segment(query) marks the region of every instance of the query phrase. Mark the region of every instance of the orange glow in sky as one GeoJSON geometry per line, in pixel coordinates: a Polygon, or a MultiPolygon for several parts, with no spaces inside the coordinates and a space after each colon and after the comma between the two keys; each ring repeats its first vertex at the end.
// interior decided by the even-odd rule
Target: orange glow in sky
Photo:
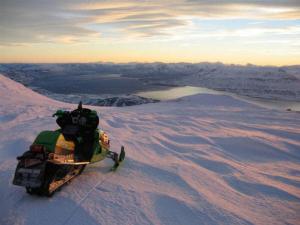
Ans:
{"type": "Polygon", "coordinates": [[[244,64],[251,63],[261,65],[285,65],[300,64],[300,4],[295,1],[255,1],[212,1],[190,0],[160,1],[155,0],[143,1],[133,0],[113,1],[84,1],[76,0],[72,1],[64,0],[43,1],[35,0],[21,1],[13,0],[5,1],[1,3],[0,14],[0,62],[55,62],[59,63],[68,62],[134,62],[151,62],[155,61],[168,62],[217,62],[244,64]]]}

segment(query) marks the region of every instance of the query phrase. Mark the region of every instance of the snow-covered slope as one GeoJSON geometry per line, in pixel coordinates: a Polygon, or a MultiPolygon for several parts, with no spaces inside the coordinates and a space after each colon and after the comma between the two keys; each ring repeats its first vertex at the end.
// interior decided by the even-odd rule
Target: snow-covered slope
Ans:
{"type": "Polygon", "coordinates": [[[83,174],[49,199],[27,195],[24,189],[11,184],[16,164],[15,157],[25,151],[39,131],[56,128],[55,121],[51,116],[57,108],[69,108],[76,107],[48,99],[0,75],[0,93],[1,97],[0,112],[0,225],[23,224],[33,225],[72,224],[84,225],[95,224],[126,224],[130,225],[157,224],[262,224],[300,224],[300,113],[272,111],[254,106],[228,96],[196,95],[174,101],[123,108],[93,107],[100,113],[101,119],[100,126],[110,134],[112,148],[117,150],[121,144],[125,145],[127,152],[127,159],[117,173],[108,172],[111,161],[105,161],[87,167],[83,174]]]}

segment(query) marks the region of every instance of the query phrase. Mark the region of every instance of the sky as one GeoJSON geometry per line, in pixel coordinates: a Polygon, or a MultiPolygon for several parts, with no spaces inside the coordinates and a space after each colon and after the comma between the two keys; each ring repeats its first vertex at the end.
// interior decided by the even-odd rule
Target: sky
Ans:
{"type": "Polygon", "coordinates": [[[245,0],[139,0],[12,0],[0,0],[0,62],[49,63],[80,62],[164,62],[218,62],[238,64],[277,65],[291,65],[300,64],[300,0],[255,0],[251,1],[245,0]]]}

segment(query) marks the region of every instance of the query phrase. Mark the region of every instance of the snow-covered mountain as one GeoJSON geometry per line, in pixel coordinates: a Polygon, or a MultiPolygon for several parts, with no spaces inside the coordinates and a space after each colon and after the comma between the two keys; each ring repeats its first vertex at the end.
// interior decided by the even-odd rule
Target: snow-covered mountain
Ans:
{"type": "Polygon", "coordinates": [[[78,104],[79,100],[83,102],[84,104],[96,106],[106,106],[121,107],[138,105],[158,102],[160,101],[155,99],[149,98],[147,98],[135,95],[120,95],[116,96],[112,95],[107,95],[101,96],[90,94],[58,94],[43,90],[44,89],[33,88],[33,90],[44,95],[48,97],[59,101],[71,103],[76,104],[78,104]]]}
{"type": "MultiPolygon", "coordinates": [[[[88,64],[0,64],[0,72],[13,79],[42,93],[46,90],[55,97],[55,94],[86,94],[95,95],[112,94],[122,101],[123,95],[130,94],[131,102],[135,102],[138,104],[152,102],[152,100],[142,100],[131,96],[137,92],[157,89],[163,86],[184,86],[184,85],[205,87],[217,90],[225,91],[248,96],[269,99],[300,101],[300,66],[290,66],[282,67],[246,65],[247,66],[235,65],[227,65],[220,63],[200,63],[196,64],[184,63],[132,63],[124,64],[102,63],[92,63],[88,64]]],[[[126,105],[125,99],[121,105],[126,105]]],[[[106,101],[105,106],[112,100],[106,101]]],[[[101,97],[99,101],[105,100],[101,97]]]]}
{"type": "Polygon", "coordinates": [[[300,196],[300,120],[298,112],[283,112],[261,108],[229,96],[211,95],[195,95],[173,101],[122,108],[94,107],[100,115],[100,126],[110,134],[112,148],[118,150],[121,144],[126,146],[127,159],[116,173],[108,172],[110,160],[88,166],[82,174],[50,199],[28,195],[23,188],[13,186],[11,182],[17,162],[15,158],[26,150],[40,131],[58,128],[52,115],[58,108],[72,109],[76,106],[56,101],[43,96],[4,76],[0,76],[0,195],[0,225],[41,225],[60,224],[64,225],[117,224],[143,225],[148,224],[190,224],[266,225],[299,224],[300,196]]]}

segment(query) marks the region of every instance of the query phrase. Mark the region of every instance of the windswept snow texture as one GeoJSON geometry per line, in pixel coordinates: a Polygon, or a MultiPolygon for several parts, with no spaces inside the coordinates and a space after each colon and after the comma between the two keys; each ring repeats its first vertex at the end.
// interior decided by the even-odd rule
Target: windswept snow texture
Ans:
{"type": "Polygon", "coordinates": [[[0,92],[1,97],[0,114],[0,225],[51,225],[55,224],[64,225],[117,224],[128,225],[161,224],[177,225],[212,224],[245,225],[258,224],[263,225],[300,224],[300,114],[295,112],[285,112],[273,111],[257,107],[228,96],[199,95],[183,98],[175,101],[121,108],[94,107],[101,115],[101,128],[109,132],[113,149],[118,150],[121,145],[126,145],[127,159],[117,172],[109,172],[111,161],[107,160],[88,166],[82,175],[58,192],[51,198],[31,196],[25,193],[25,189],[11,184],[17,162],[15,158],[26,150],[40,130],[56,128],[55,120],[51,116],[58,107],[70,109],[76,107],[48,99],[5,77],[0,75],[0,92]]]}

